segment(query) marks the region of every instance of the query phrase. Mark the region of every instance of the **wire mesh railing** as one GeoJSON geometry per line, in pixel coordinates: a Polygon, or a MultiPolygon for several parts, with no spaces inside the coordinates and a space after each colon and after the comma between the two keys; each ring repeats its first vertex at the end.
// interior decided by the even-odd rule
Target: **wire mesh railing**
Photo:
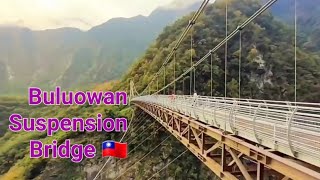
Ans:
{"type": "Polygon", "coordinates": [[[283,153],[317,166],[320,166],[320,104],[314,103],[307,103],[279,101],[244,99],[215,97],[180,95],[149,95],[147,96],[136,97],[132,99],[133,103],[139,101],[149,103],[156,104],[192,117],[207,124],[221,129],[262,145],[269,148],[274,149],[283,153]]]}

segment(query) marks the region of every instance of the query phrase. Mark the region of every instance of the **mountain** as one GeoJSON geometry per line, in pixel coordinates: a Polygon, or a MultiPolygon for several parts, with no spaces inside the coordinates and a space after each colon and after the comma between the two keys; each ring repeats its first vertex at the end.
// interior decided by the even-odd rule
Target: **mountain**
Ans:
{"type": "MultiPolygon", "coordinates": [[[[297,32],[299,36],[299,41],[300,45],[306,49],[313,51],[319,51],[320,49],[320,13],[319,15],[320,10],[320,6],[318,6],[318,2],[313,0],[307,0],[301,1],[297,0],[297,32]]],[[[292,26],[294,26],[294,1],[290,0],[282,0],[276,2],[272,9],[273,14],[277,17],[285,21],[292,26]]]]}
{"type": "Polygon", "coordinates": [[[65,88],[74,88],[111,80],[119,78],[122,74],[132,63],[152,42],[165,26],[173,22],[178,18],[187,13],[191,12],[199,7],[199,3],[195,3],[190,6],[176,9],[158,8],[147,17],[143,16],[138,16],[130,18],[115,18],[108,21],[85,32],[75,28],[63,28],[39,31],[35,31],[25,28],[0,26],[0,93],[25,93],[28,86],[38,86],[45,89],[49,89],[59,85],[65,88]]]}
{"type": "MultiPolygon", "coordinates": [[[[281,100],[294,100],[294,49],[293,44],[294,36],[294,32],[291,24],[280,21],[281,19],[277,9],[273,9],[260,16],[243,31],[242,37],[241,92],[241,98],[281,100]]],[[[215,5],[208,8],[205,13],[207,16],[201,18],[201,20],[195,25],[194,46],[192,50],[190,48],[190,34],[186,38],[176,52],[177,66],[178,68],[176,76],[177,77],[190,67],[190,55],[192,51],[194,63],[204,56],[208,51],[216,46],[225,36],[224,34],[225,28],[223,17],[224,13],[213,7],[216,6],[221,8],[225,5],[221,1],[216,1],[215,5]]],[[[171,35],[177,35],[183,32],[182,26],[187,24],[188,19],[184,18],[176,22],[175,26],[171,26],[165,29],[163,33],[159,36],[155,44],[148,49],[143,57],[134,65],[126,76],[124,82],[118,87],[129,87],[130,80],[134,81],[138,92],[141,92],[151,80],[154,74],[158,71],[169,52],[168,47],[173,47],[177,37],[171,35]]],[[[297,51],[297,101],[319,102],[320,96],[319,92],[320,82],[320,60],[319,51],[310,53],[310,49],[300,44],[297,51]]],[[[236,36],[229,41],[228,47],[227,86],[227,95],[230,97],[238,97],[238,82],[239,36],[236,36]]],[[[239,2],[233,1],[233,5],[229,15],[229,27],[230,31],[236,28],[239,23],[243,22],[261,7],[259,0],[247,0],[239,2]]],[[[224,48],[221,48],[214,53],[213,76],[214,96],[224,96],[224,48]]],[[[209,95],[211,90],[210,83],[210,59],[200,64],[196,69],[196,77],[199,77],[195,83],[197,93],[201,95],[209,95]]],[[[178,89],[177,94],[189,94],[190,79],[187,74],[184,79],[181,79],[175,83],[178,89]]],[[[173,81],[173,64],[172,62],[167,66],[166,73],[166,83],[173,81]]],[[[157,83],[153,83],[150,88],[152,90],[157,90],[157,83]]],[[[159,82],[159,87],[164,87],[163,80],[159,82]]],[[[309,39],[305,37],[301,37],[301,42],[309,39]]],[[[163,79],[163,72],[158,76],[163,79]]],[[[276,4],[278,8],[284,6],[276,4]]],[[[308,11],[303,13],[308,15],[308,11]]],[[[171,86],[168,91],[172,90],[171,86]]]]}

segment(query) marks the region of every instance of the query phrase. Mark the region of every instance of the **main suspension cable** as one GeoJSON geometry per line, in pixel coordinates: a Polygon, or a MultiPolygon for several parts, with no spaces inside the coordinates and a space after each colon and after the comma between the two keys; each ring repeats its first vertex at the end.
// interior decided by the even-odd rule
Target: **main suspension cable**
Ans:
{"type": "MultiPolygon", "coordinates": [[[[144,127],[144,125],[145,125],[149,122],[147,121],[143,121],[147,119],[145,116],[145,119],[142,121],[140,121],[144,123],[143,124],[138,126],[138,125],[130,132],[132,133],[136,131],[138,132],[140,129],[144,127]]],[[[127,140],[131,138],[131,137],[127,137],[129,138],[125,141],[129,141],[127,140]]],[[[139,124],[141,124],[140,122],[139,124]]]]}
{"type": "MultiPolygon", "coordinates": [[[[135,147],[135,148],[128,152],[128,155],[132,153],[133,151],[139,147],[147,140],[153,135],[157,133],[155,132],[158,132],[162,127],[161,125],[157,130],[152,133],[146,138],[136,146],[135,147]]],[[[101,174],[101,175],[105,173],[106,171],[102,173],[101,174]]],[[[129,144],[131,144],[132,141],[128,143],[129,144]]],[[[116,161],[116,162],[120,161],[120,159],[116,161]]]]}
{"type": "MultiPolygon", "coordinates": [[[[143,111],[140,111],[138,115],[134,115],[138,118],[134,118],[136,119],[140,119],[143,115],[143,111]]],[[[133,122],[133,119],[132,120],[133,122]]],[[[132,124],[132,126],[133,126],[133,125],[132,124]]],[[[128,129],[129,131],[129,128],[128,129]]]]}
{"type": "MultiPolygon", "coordinates": [[[[244,28],[257,17],[260,15],[277,1],[278,0],[270,0],[258,10],[250,17],[244,22],[236,29],[232,32],[214,48],[209,51],[211,52],[208,53],[198,61],[194,64],[186,71],[172,82],[166,85],[161,89],[154,93],[152,94],[156,94],[165,89],[174,83],[179,80],[188,73],[195,67],[199,65],[201,63],[222,46],[227,43],[227,41],[234,37],[240,30],[244,28]]],[[[195,22],[195,21],[208,3],[209,1],[210,0],[205,0],[202,4],[200,8],[197,12],[201,12],[198,14],[196,13],[194,17],[195,17],[195,19],[189,23],[188,27],[187,28],[186,33],[183,33],[178,42],[171,53],[169,55],[167,59],[163,64],[162,66],[156,74],[157,75],[153,77],[151,81],[143,91],[142,93],[145,93],[144,92],[153,81],[155,77],[159,75],[160,70],[164,67],[170,59],[173,53],[177,48],[178,47],[185,36],[195,22]],[[192,25],[190,26],[189,26],[191,23],[192,25]]],[[[99,175],[106,165],[110,160],[110,158],[108,158],[108,159],[99,171],[95,177],[94,180],[96,180],[99,175]]],[[[140,160],[139,162],[153,151],[169,138],[169,136],[155,148],[140,160]]],[[[122,137],[120,141],[121,142],[124,137],[125,137],[127,130],[122,137]]],[[[129,126],[130,126],[133,116],[130,121],[129,126]]],[[[130,168],[126,170],[123,174],[129,170],[132,166],[130,168]]],[[[117,176],[119,177],[115,179],[117,179],[122,176],[117,176]]],[[[225,97],[226,95],[226,90],[225,92],[225,97]]]]}
{"type": "Polygon", "coordinates": [[[136,136],[129,140],[130,139],[127,140],[128,144],[132,144],[130,143],[132,142],[138,138],[139,137],[151,127],[153,126],[151,125],[154,125],[156,121],[155,121],[152,123],[140,133],[136,136]]]}
{"type": "Polygon", "coordinates": [[[250,17],[244,22],[240,25],[224,39],[216,46],[212,49],[196,63],[192,67],[187,70],[177,78],[173,81],[160,89],[158,92],[154,93],[155,94],[156,94],[171,85],[176,81],[180,80],[182,78],[187,74],[195,67],[197,66],[205,60],[213,53],[215,52],[223,46],[227,40],[229,40],[235,36],[240,30],[241,29],[245,28],[248,24],[252,22],[255,18],[261,14],[276,2],[278,1],[276,0],[270,0],[258,10],[250,17]]]}
{"type": "MultiPolygon", "coordinates": [[[[132,128],[131,129],[130,133],[131,131],[131,133],[137,130],[138,128],[138,130],[145,125],[148,121],[144,121],[148,118],[148,115],[144,116],[142,119],[141,117],[142,121],[141,119],[140,122],[132,128]]],[[[127,138],[130,139],[130,137],[127,138]]]]}
{"type": "Polygon", "coordinates": [[[150,154],[154,151],[161,145],[166,141],[169,139],[170,135],[168,135],[165,139],[154,148],[145,155],[140,159],[134,163],[122,173],[117,177],[113,180],[116,180],[118,179],[122,176],[133,167],[138,163],[141,161],[150,154]]]}
{"type": "MultiPolygon", "coordinates": [[[[96,180],[100,174],[107,164],[111,159],[111,157],[109,157],[102,167],[100,169],[96,175],[93,180],[96,180]]],[[[129,123],[128,128],[130,127],[132,121],[135,114],[134,111],[133,111],[131,119],[129,123]]],[[[127,131],[125,131],[125,132],[121,138],[120,141],[121,143],[122,141],[126,135],[127,133],[127,131]]]]}
{"type": "Polygon", "coordinates": [[[137,126],[141,125],[141,123],[143,123],[147,116],[144,114],[142,112],[140,116],[136,118],[138,121],[136,124],[133,124],[131,130],[130,128],[131,131],[135,129],[137,126]]]}
{"type": "MultiPolygon", "coordinates": [[[[131,150],[128,154],[129,154],[139,147],[141,145],[153,135],[154,135],[163,127],[161,126],[153,132],[146,138],[136,146],[135,147],[135,148],[131,150]]],[[[129,143],[130,145],[133,140],[129,143]]]]}
{"type": "Polygon", "coordinates": [[[158,174],[163,170],[167,168],[168,166],[174,162],[180,157],[188,151],[188,149],[186,150],[179,155],[174,159],[171,161],[165,166],[157,172],[153,174],[150,178],[147,179],[150,180],[151,180],[151,178],[158,174]]]}
{"type": "Polygon", "coordinates": [[[153,77],[147,86],[142,92],[141,94],[143,94],[146,90],[160,73],[165,66],[170,60],[173,55],[176,51],[180,45],[181,43],[187,35],[190,30],[193,26],[201,14],[202,13],[209,2],[211,0],[204,0],[199,8],[193,16],[189,22],[187,26],[180,36],[177,42],[170,53],[169,54],[164,62],[158,71],[153,77]]]}

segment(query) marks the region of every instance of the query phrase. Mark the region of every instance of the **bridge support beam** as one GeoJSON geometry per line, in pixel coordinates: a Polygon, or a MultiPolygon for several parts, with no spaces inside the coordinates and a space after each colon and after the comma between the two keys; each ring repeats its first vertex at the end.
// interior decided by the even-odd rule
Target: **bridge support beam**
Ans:
{"type": "Polygon", "coordinates": [[[190,117],[160,106],[143,102],[133,102],[135,106],[139,107],[146,112],[160,123],[194,154],[200,160],[213,171],[216,175],[222,179],[261,179],[265,179],[269,177],[276,177],[279,179],[286,177],[293,179],[302,179],[315,180],[320,179],[320,173],[288,159],[283,156],[276,154],[269,150],[258,147],[252,142],[246,141],[234,135],[226,134],[220,130],[198,121],[190,117]]]}

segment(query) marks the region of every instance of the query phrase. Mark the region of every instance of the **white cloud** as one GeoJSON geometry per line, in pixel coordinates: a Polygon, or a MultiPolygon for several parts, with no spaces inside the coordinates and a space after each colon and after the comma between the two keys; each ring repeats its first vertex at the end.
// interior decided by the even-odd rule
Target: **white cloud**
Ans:
{"type": "Polygon", "coordinates": [[[25,26],[35,30],[65,27],[76,27],[85,30],[102,23],[114,17],[130,17],[141,14],[144,15],[148,15],[156,8],[173,2],[175,0],[0,0],[0,24],[7,24],[25,26]]]}
{"type": "Polygon", "coordinates": [[[204,0],[175,0],[164,6],[164,7],[169,9],[184,8],[194,4],[197,2],[198,2],[202,1],[201,2],[204,0]]]}

